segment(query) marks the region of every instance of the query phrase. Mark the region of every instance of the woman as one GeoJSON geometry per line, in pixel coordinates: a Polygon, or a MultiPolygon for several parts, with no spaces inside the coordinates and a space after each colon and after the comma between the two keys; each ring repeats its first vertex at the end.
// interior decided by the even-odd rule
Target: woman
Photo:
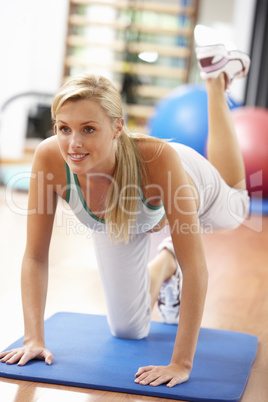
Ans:
{"type": "Polygon", "coordinates": [[[210,162],[185,145],[169,143],[140,134],[129,135],[124,125],[120,94],[106,78],[84,75],[70,79],[61,89],[55,98],[52,107],[55,135],[41,143],[37,149],[34,157],[29,195],[29,211],[27,230],[27,244],[22,265],[22,294],[25,328],[24,347],[0,354],[1,362],[22,365],[35,358],[43,359],[48,364],[52,364],[53,354],[45,348],[44,329],[44,315],[48,277],[48,253],[58,195],[66,200],[82,223],[92,229],[94,246],[107,305],[108,320],[112,334],[118,337],[138,339],[148,336],[152,308],[157,301],[161,315],[166,323],[178,323],[177,335],[169,366],[148,366],[139,368],[136,374],[136,383],[155,386],[166,383],[168,388],[188,380],[191,371],[205,300],[208,277],[201,231],[202,226],[209,225],[212,229],[235,228],[244,220],[248,213],[249,199],[246,191],[244,166],[225,97],[225,89],[236,75],[245,75],[247,71],[245,55],[240,54],[239,64],[224,48],[225,67],[211,62],[211,48],[203,49],[198,58],[202,73],[207,82],[209,122],[208,155],[210,162]],[[170,234],[160,245],[153,260],[148,264],[149,249],[151,232],[160,230],[168,225],[170,234]],[[41,171],[43,180],[38,180],[41,171]]]}

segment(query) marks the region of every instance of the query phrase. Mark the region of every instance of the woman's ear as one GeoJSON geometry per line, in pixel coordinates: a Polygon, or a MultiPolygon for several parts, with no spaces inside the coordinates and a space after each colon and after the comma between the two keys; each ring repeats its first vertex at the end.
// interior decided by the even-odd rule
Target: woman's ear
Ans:
{"type": "Polygon", "coordinates": [[[124,126],[124,120],[123,118],[119,118],[119,120],[118,118],[115,124],[114,133],[114,139],[117,139],[122,133],[124,126]]]}

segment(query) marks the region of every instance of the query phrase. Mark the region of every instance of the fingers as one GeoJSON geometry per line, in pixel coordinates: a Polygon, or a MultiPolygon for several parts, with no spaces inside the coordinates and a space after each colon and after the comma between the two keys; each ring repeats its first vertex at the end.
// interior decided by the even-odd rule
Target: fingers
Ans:
{"type": "Polygon", "coordinates": [[[166,383],[170,380],[170,376],[166,375],[163,375],[159,373],[157,374],[152,374],[147,377],[140,382],[140,384],[144,385],[157,386],[166,383]]]}
{"type": "Polygon", "coordinates": [[[21,366],[25,365],[27,362],[33,358],[34,358],[32,353],[30,353],[22,349],[13,349],[15,350],[8,351],[5,355],[1,360],[2,363],[10,364],[14,364],[18,362],[18,365],[21,366]]]}
{"type": "Polygon", "coordinates": [[[38,354],[36,350],[32,350],[25,352],[18,363],[19,366],[23,366],[24,365],[29,361],[34,359],[45,360],[45,362],[47,365],[51,365],[54,358],[51,352],[47,350],[43,350],[39,353],[38,354]]]}
{"type": "Polygon", "coordinates": [[[30,352],[24,352],[21,357],[18,363],[18,366],[24,366],[26,363],[35,358],[34,354],[30,352]]]}
{"type": "Polygon", "coordinates": [[[142,374],[146,372],[150,371],[156,366],[151,365],[150,366],[140,367],[135,375],[137,377],[138,377],[142,374]]]}
{"type": "Polygon", "coordinates": [[[0,359],[4,358],[6,354],[10,352],[11,351],[7,351],[5,352],[1,352],[0,355],[0,359]]]}
{"type": "Polygon", "coordinates": [[[34,348],[20,348],[0,353],[0,361],[3,363],[9,364],[13,364],[17,363],[19,367],[20,366],[24,366],[28,361],[35,359],[45,360],[45,364],[51,365],[54,358],[51,352],[45,349],[38,347],[34,348]]]}
{"type": "Polygon", "coordinates": [[[188,381],[189,377],[189,375],[186,375],[182,376],[178,376],[174,377],[168,382],[167,387],[172,387],[178,384],[184,383],[184,382],[188,381]]]}
{"type": "Polygon", "coordinates": [[[45,361],[45,362],[47,365],[51,365],[54,359],[54,358],[51,352],[49,351],[45,351],[44,355],[45,361]]]}
{"type": "Polygon", "coordinates": [[[184,382],[188,380],[187,379],[183,380],[175,378],[172,379],[172,380],[168,382],[167,387],[171,388],[172,387],[176,385],[184,382]]]}
{"type": "Polygon", "coordinates": [[[12,352],[10,349],[9,351],[1,352],[0,355],[0,361],[6,357],[6,355],[12,352]]]}
{"type": "MultiPolygon", "coordinates": [[[[157,380],[161,375],[159,371],[160,367],[152,366],[147,366],[145,367],[141,367],[136,374],[136,378],[135,382],[144,385],[149,385],[147,384],[153,385],[153,382],[157,380]]],[[[168,378],[166,381],[169,380],[168,378]]]]}
{"type": "Polygon", "coordinates": [[[14,349],[14,350],[7,351],[0,354],[0,358],[2,363],[11,364],[13,364],[19,361],[23,353],[18,351],[19,350],[14,349]]]}
{"type": "Polygon", "coordinates": [[[184,382],[188,380],[189,374],[182,370],[178,371],[173,369],[167,366],[146,366],[148,367],[143,367],[138,370],[135,381],[137,383],[143,385],[157,386],[162,384],[167,383],[167,387],[172,387],[176,385],[184,382]]]}

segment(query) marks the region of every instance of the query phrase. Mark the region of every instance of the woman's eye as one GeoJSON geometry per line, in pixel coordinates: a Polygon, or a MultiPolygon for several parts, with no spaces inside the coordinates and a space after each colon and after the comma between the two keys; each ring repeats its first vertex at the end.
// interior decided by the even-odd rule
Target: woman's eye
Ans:
{"type": "Polygon", "coordinates": [[[92,133],[94,130],[94,128],[90,126],[88,126],[84,128],[84,131],[87,133],[92,133]]]}
{"type": "Polygon", "coordinates": [[[68,133],[69,132],[69,128],[66,126],[62,126],[61,128],[60,126],[60,131],[63,133],[68,133]]]}

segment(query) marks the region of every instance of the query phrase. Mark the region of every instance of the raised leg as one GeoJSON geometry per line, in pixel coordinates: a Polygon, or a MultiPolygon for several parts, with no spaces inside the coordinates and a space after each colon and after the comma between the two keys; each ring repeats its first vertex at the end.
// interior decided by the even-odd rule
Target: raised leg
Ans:
{"type": "Polygon", "coordinates": [[[219,172],[227,184],[231,187],[239,189],[246,189],[245,171],[244,162],[236,135],[235,130],[230,111],[225,98],[225,77],[223,72],[217,79],[207,79],[206,84],[208,96],[208,114],[209,128],[207,150],[207,155],[209,160],[212,164],[219,172]]]}

